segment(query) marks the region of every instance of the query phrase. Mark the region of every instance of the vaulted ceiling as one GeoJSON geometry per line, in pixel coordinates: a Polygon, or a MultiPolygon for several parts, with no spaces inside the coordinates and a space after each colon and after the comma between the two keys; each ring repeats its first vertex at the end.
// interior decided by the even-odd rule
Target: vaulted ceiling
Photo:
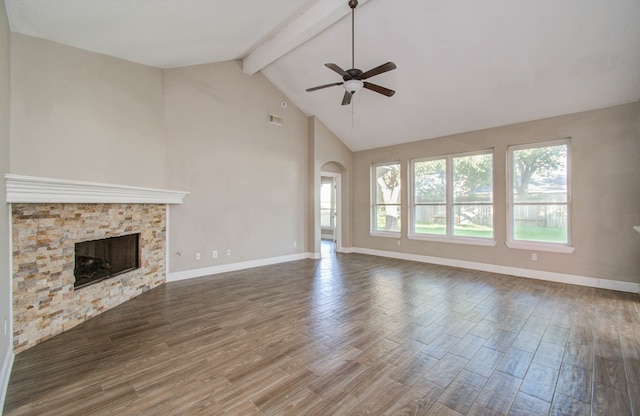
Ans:
{"type": "Polygon", "coordinates": [[[169,68],[243,58],[244,71],[250,74],[260,71],[308,115],[316,115],[354,151],[527,121],[640,100],[640,1],[636,0],[483,0],[360,0],[355,13],[355,66],[365,71],[391,60],[398,68],[369,80],[397,91],[391,99],[365,89],[354,96],[352,107],[339,105],[345,90],[339,86],[308,93],[305,88],[341,81],[340,76],[323,65],[330,62],[347,69],[351,67],[351,21],[346,0],[5,0],[12,31],[161,68],[169,68]]]}

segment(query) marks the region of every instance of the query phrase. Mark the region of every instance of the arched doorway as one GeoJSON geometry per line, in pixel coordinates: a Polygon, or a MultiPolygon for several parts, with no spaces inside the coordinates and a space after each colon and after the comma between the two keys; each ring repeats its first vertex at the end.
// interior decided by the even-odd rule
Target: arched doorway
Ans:
{"type": "Polygon", "coordinates": [[[324,257],[334,254],[340,246],[338,242],[340,239],[340,207],[340,194],[339,189],[341,181],[341,173],[321,172],[320,201],[320,227],[321,249],[321,256],[324,257]]]}

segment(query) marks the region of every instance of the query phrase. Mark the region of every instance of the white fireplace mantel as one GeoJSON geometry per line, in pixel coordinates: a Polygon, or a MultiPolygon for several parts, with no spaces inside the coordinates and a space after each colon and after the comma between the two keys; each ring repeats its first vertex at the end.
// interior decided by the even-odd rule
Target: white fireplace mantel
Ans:
{"type": "Polygon", "coordinates": [[[28,176],[11,174],[5,174],[6,198],[8,203],[138,203],[161,204],[182,204],[184,197],[190,193],[188,192],[108,184],[28,176]]]}

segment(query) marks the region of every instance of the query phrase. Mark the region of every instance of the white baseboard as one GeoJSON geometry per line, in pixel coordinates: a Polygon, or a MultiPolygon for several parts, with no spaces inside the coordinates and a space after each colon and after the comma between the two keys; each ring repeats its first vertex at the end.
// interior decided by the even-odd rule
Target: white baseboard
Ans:
{"type": "MultiPolygon", "coordinates": [[[[427,263],[516,276],[541,280],[634,293],[640,293],[640,283],[628,282],[560,273],[468,261],[428,256],[355,247],[341,248],[342,253],[355,253],[427,263]]],[[[167,274],[167,282],[172,282],[228,272],[305,259],[320,259],[322,254],[309,252],[290,255],[235,263],[177,272],[167,274]]]]}
{"type": "Polygon", "coordinates": [[[177,272],[169,273],[166,280],[168,282],[172,282],[222,273],[241,270],[258,267],[293,261],[312,258],[316,258],[314,253],[300,253],[296,254],[242,262],[227,264],[177,272]]]}
{"type": "Polygon", "coordinates": [[[534,279],[592,287],[634,293],[640,293],[640,283],[635,283],[560,273],[505,266],[460,260],[428,256],[363,248],[354,247],[349,251],[356,253],[434,264],[490,272],[534,279]]]}
{"type": "Polygon", "coordinates": [[[13,349],[12,346],[7,350],[6,356],[4,357],[0,374],[0,415],[4,407],[5,400],[10,377],[14,359],[13,349]]]}

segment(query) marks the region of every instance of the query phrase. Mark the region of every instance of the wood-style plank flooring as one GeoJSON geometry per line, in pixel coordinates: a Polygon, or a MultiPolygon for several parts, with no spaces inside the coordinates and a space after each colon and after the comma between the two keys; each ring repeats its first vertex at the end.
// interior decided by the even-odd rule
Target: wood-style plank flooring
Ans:
{"type": "Polygon", "coordinates": [[[16,356],[4,411],[8,415],[398,415],[640,415],[640,299],[637,295],[355,254],[337,254],[321,260],[305,260],[163,285],[16,356]]]}

